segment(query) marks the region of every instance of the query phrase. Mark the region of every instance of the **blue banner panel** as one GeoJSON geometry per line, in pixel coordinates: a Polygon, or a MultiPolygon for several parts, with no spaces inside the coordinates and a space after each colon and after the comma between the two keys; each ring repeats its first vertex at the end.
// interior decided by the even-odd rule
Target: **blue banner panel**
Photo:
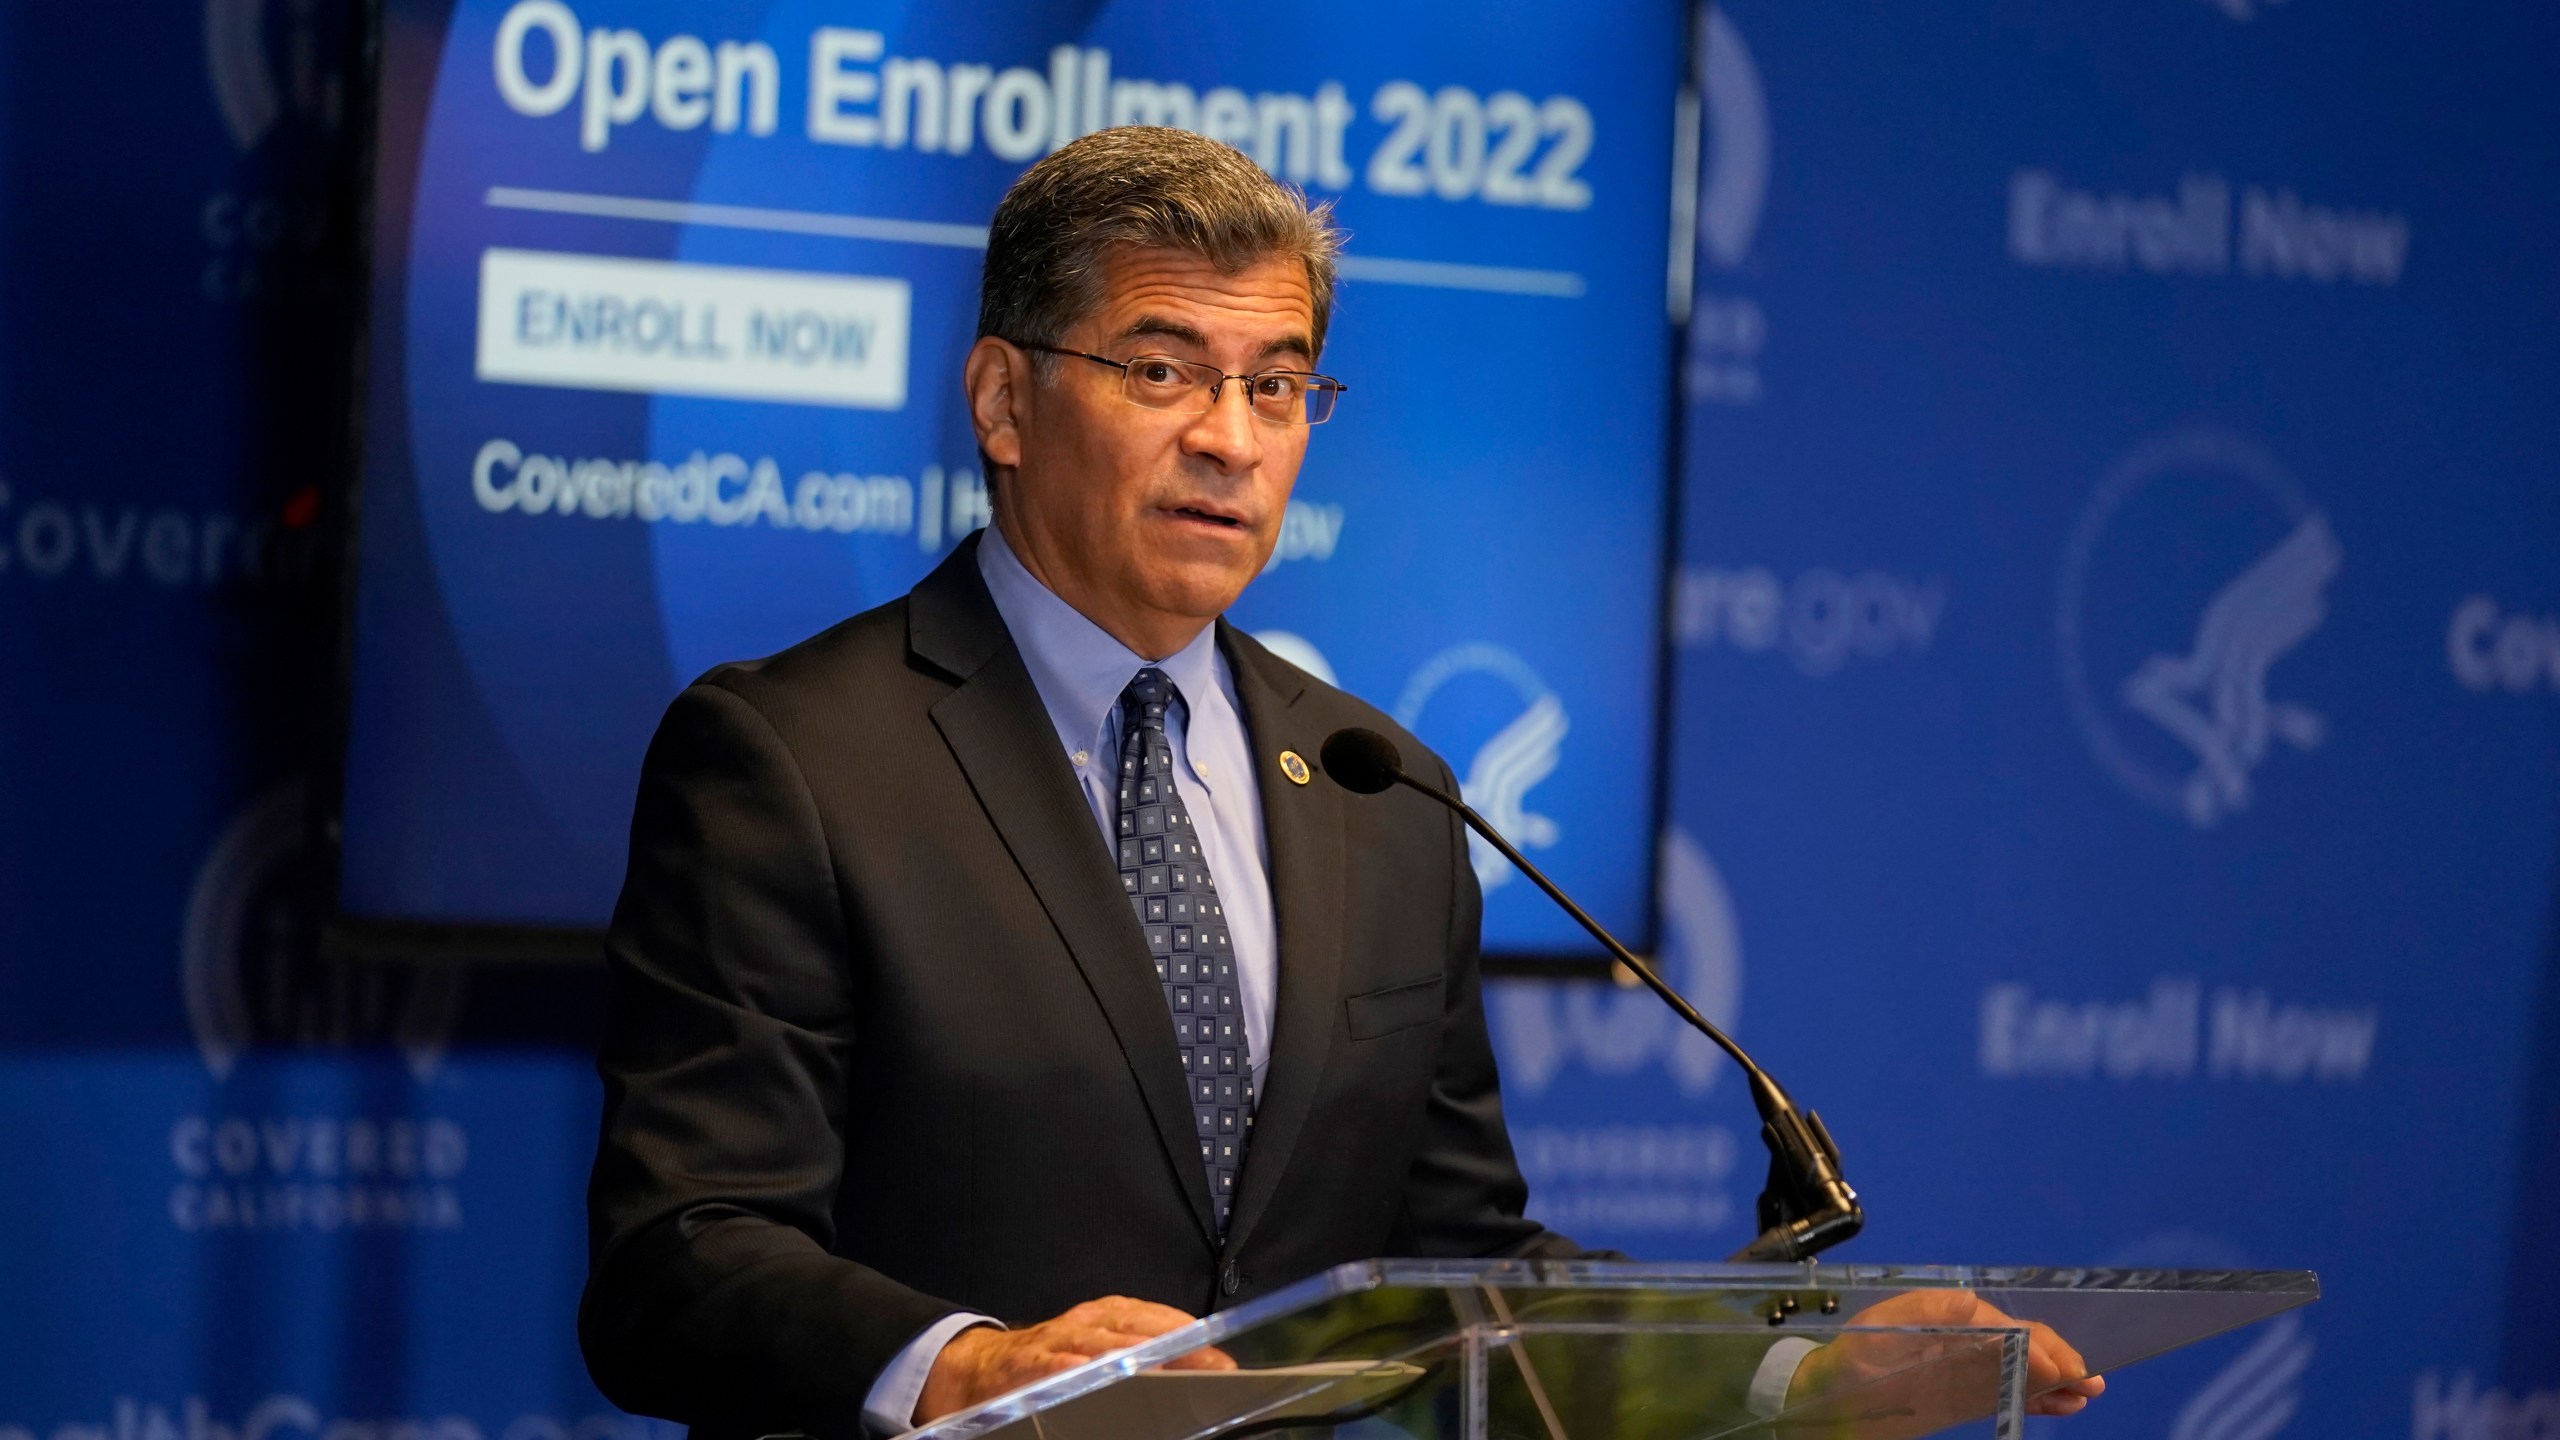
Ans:
{"type": "Polygon", "coordinates": [[[583,1158],[591,1152],[599,1097],[591,1069],[576,1056],[446,1057],[431,1043],[361,1054],[252,1057],[233,1066],[179,1051],[0,1061],[0,1147],[43,1163],[18,1166],[0,1198],[0,1219],[15,1235],[71,1237],[71,1242],[0,1248],[0,1293],[33,1301],[0,1307],[0,1436],[10,1440],[244,1440],[417,1433],[447,1440],[674,1440],[681,1428],[630,1419],[606,1406],[586,1379],[571,1320],[584,1271],[583,1158]]]}
{"type": "MultiPolygon", "coordinates": [[[[1673,808],[1691,908],[1720,917],[1688,972],[1837,1135],[1873,1220],[1851,1254],[1999,1262],[2316,1268],[2329,1298],[2304,1313],[2123,1378],[2072,1435],[2526,1434],[2560,1416],[2547,1365],[2501,1366],[2510,1257],[2548,1254],[2550,1197],[2520,1184],[2532,1032],[2549,931],[2560,751],[2560,412],[2539,398],[2560,368],[2547,240],[2560,216],[2546,155],[2560,124],[2540,63],[2559,38],[2547,13],[2513,8],[2450,25],[2387,7],[2180,3],[2101,12],[2003,4],[1956,25],[1938,12],[1731,1],[1701,27],[1704,129],[1687,401],[1673,808]]],[[[1705,1098],[1634,997],[1549,991],[1497,1002],[1514,1123],[1546,1170],[1535,1208],[1587,1239],[1712,1255],[1742,1243],[1761,1167],[1732,1084],[1705,1098]]]]}
{"type": "MultiPolygon", "coordinates": [[[[1662,288],[1681,7],[1658,0],[1490,24],[1469,7],[1309,4],[1275,12],[1151,3],[983,6],[522,0],[388,4],[362,571],[345,813],[343,904],[360,917],[599,924],[619,882],[633,776],[655,719],[676,688],[718,662],[764,654],[901,593],[988,513],[957,371],[973,335],[985,220],[1014,175],[1068,139],[1111,123],[1173,123],[1228,142],[1333,206],[1352,237],[1324,368],[1352,386],[1340,417],[1317,433],[1272,566],[1235,612],[1291,658],[1390,709],[1451,758],[1473,797],[1614,925],[1642,933],[1651,854],[1670,351],[1662,288]]],[[[1576,951],[1589,943],[1487,851],[1488,941],[1499,950],[1576,951]]]]}

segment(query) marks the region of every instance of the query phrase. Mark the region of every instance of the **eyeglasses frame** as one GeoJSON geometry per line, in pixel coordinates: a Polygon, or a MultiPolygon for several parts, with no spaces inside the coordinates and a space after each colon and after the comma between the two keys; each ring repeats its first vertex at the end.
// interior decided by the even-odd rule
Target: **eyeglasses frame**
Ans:
{"type": "MultiPolygon", "coordinates": [[[[1010,342],[1027,351],[1079,358],[1120,370],[1125,379],[1131,367],[1143,361],[1157,360],[1189,366],[1200,366],[1207,362],[1188,361],[1176,356],[1148,353],[1121,360],[1089,352],[1051,345],[1025,342],[1010,342]]],[[[1226,382],[1230,380],[1252,381],[1265,375],[1282,374],[1299,377],[1316,382],[1307,388],[1331,390],[1337,397],[1348,392],[1348,386],[1335,378],[1316,372],[1275,367],[1261,371],[1241,373],[1221,373],[1209,386],[1209,405],[1215,406],[1226,382]]],[[[1247,410],[1266,423],[1285,426],[1293,422],[1271,419],[1254,408],[1248,395],[1247,410]]],[[[1297,422],[1310,428],[1325,421],[1308,420],[1297,422]]],[[[1160,409],[1158,413],[1185,413],[1160,409]]],[[[1140,404],[1138,408],[1159,409],[1140,404]]]]}

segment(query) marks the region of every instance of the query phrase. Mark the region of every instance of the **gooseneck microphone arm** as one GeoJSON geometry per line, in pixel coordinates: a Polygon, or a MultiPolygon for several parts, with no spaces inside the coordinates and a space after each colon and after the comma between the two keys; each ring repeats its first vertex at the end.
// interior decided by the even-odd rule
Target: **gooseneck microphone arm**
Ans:
{"type": "Polygon", "coordinates": [[[1373,731],[1352,727],[1336,732],[1325,741],[1319,756],[1326,774],[1353,793],[1374,794],[1400,784],[1446,806],[1533,882],[1686,1023],[1717,1045],[1745,1072],[1771,1159],[1767,1182],[1756,1207],[1761,1234],[1731,1258],[1735,1261],[1792,1261],[1804,1259],[1856,1235],[1865,1219],[1857,1196],[1841,1176],[1839,1151],[1816,1113],[1799,1110],[1789,1095],[1732,1039],[1699,1012],[1647,962],[1623,945],[1464,801],[1406,773],[1394,743],[1373,731]]]}

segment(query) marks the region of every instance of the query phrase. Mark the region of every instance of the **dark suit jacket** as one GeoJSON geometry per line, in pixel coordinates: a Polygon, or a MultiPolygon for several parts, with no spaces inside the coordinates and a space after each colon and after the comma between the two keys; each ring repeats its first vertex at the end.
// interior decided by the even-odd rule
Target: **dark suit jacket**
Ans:
{"type": "Polygon", "coordinates": [[[626,883],[610,930],[602,1139],[590,1189],[591,1269],[580,1334],[595,1381],[617,1405],[719,1431],[852,1428],[876,1374],[918,1331],[957,1308],[1024,1324],[1115,1292],[1203,1314],[1357,1258],[1579,1253],[1522,1214],[1526,1193],[1505,1130],[1478,991],[1479,893],[1456,820],[1416,794],[1352,797],[1325,778],[1294,785],[1276,761],[1285,748],[1312,763],[1337,726],[1375,727],[1453,790],[1447,767],[1375,709],[1311,678],[1220,622],[1259,773],[1280,952],[1273,1053],[1228,1237],[1217,1244],[1170,1019],[1119,876],[1028,673],[980,579],[972,539],[909,594],[766,660],[715,669],[674,701],[649,749],[639,788],[626,883]]]}

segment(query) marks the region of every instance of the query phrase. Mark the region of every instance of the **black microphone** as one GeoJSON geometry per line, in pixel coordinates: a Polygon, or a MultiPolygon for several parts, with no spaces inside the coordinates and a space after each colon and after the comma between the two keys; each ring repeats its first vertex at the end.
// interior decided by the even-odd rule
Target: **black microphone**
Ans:
{"type": "Polygon", "coordinates": [[[1839,1150],[1816,1113],[1799,1110],[1791,1098],[1739,1045],[1695,1009],[1646,962],[1620,943],[1461,799],[1414,778],[1403,769],[1397,747],[1382,734],[1358,727],[1338,730],[1325,741],[1319,754],[1323,770],[1338,784],[1357,794],[1376,794],[1401,784],[1451,809],[1583,927],[1676,1014],[1727,1053],[1746,1073],[1771,1162],[1757,1208],[1761,1234],[1731,1258],[1736,1262],[1801,1261],[1856,1235],[1864,1225],[1864,1214],[1855,1193],[1841,1176],[1839,1150]]]}

